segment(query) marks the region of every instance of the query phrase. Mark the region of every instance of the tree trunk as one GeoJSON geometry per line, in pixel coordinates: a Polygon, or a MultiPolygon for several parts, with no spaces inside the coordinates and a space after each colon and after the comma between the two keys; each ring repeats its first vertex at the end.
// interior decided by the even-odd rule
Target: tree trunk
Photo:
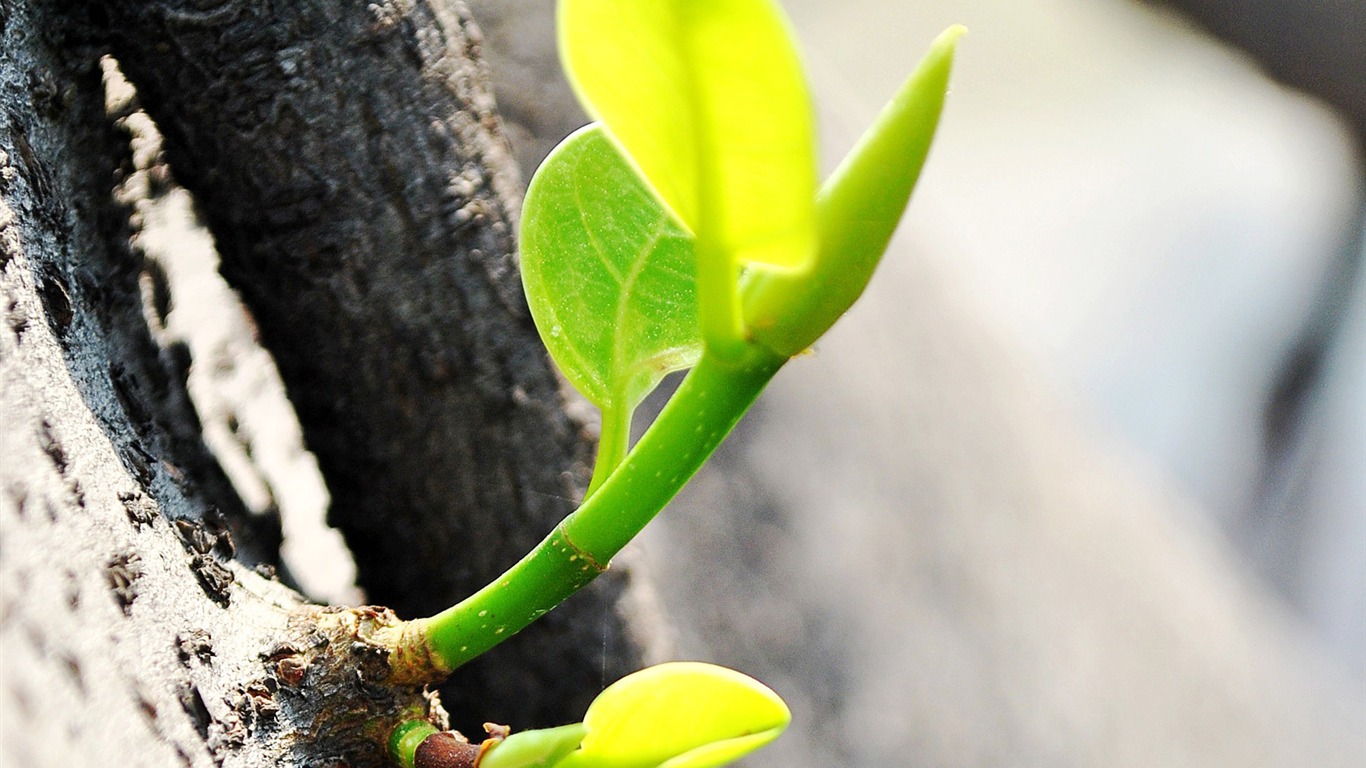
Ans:
{"type": "MultiPolygon", "coordinates": [[[[532,543],[573,504],[586,455],[580,425],[566,416],[516,289],[511,252],[517,190],[475,58],[479,38],[458,8],[405,0],[333,7],[320,2],[0,0],[0,653],[0,754],[15,765],[380,766],[384,758],[367,730],[416,713],[443,718],[421,691],[383,685],[358,621],[384,622],[385,613],[317,608],[271,578],[279,526],[241,504],[203,444],[184,380],[192,359],[147,332],[167,303],[155,267],[129,246],[129,211],[111,193],[133,171],[125,137],[110,127],[100,89],[102,54],[118,57],[163,131],[175,176],[195,193],[225,264],[277,359],[334,497],[333,520],[348,534],[368,596],[411,616],[437,609],[485,581],[532,543]]],[[[917,362],[910,377],[868,376],[866,363],[892,354],[843,330],[775,392],[766,413],[661,527],[675,581],[668,597],[693,626],[683,645],[767,679],[792,699],[800,723],[767,758],[793,764],[1360,764],[1360,701],[1331,682],[1295,628],[1172,512],[1183,508],[1083,440],[923,265],[886,275],[908,290],[871,296],[865,315],[911,331],[897,346],[917,362]],[[880,459],[858,453],[880,430],[891,445],[905,442],[910,423],[915,447],[880,459]],[[873,427],[853,436],[840,425],[862,409],[873,427]],[[806,393],[828,393],[813,417],[806,393]],[[716,506],[735,516],[717,527],[716,506]]],[[[444,696],[467,731],[486,718],[525,726],[570,720],[602,683],[637,663],[639,629],[620,609],[624,577],[558,611],[460,677],[444,696]]],[[[524,91],[511,107],[524,136],[549,144],[566,119],[524,91]]],[[[550,5],[506,0],[497,22],[510,39],[530,21],[509,10],[550,5]]]]}
{"type": "MultiPolygon", "coordinates": [[[[334,500],[331,515],[355,552],[361,588],[409,618],[440,609],[481,585],[523,553],[574,505],[589,447],[581,424],[564,415],[558,387],[523,306],[512,252],[518,190],[478,62],[478,35],[457,5],[404,2],[335,7],[324,3],[67,3],[0,2],[0,285],[4,292],[0,348],[0,698],[4,756],[18,764],[274,765],[383,764],[367,722],[377,727],[417,712],[443,718],[418,689],[392,688],[368,678],[364,630],[353,620],[384,621],[385,613],[316,609],[271,576],[280,545],[278,520],[248,512],[205,447],[184,380],[193,362],[184,346],[159,347],[147,327],[168,304],[156,269],[129,245],[129,208],[115,201],[115,185],[134,171],[128,141],[105,111],[100,57],[114,54],[162,130],[175,177],[194,193],[222,254],[224,272],[250,307],[261,339],[275,355],[334,500]]],[[[450,681],[446,698],[467,729],[489,719],[525,727],[570,721],[608,678],[640,665],[639,633],[619,606],[630,570],[610,578],[450,681]]]]}

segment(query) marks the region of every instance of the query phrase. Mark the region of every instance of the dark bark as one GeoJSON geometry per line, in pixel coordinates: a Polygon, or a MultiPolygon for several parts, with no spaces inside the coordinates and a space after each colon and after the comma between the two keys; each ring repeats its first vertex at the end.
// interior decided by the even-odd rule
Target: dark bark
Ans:
{"type": "Polygon", "coordinates": [[[589,120],[573,95],[561,68],[555,44],[555,32],[553,22],[554,4],[543,0],[466,0],[487,41],[485,49],[502,120],[524,179],[528,179],[543,159],[559,141],[589,120]]]}
{"type": "MultiPolygon", "coordinates": [[[[479,36],[460,9],[444,2],[335,5],[327,2],[110,2],[98,4],[118,60],[163,131],[176,178],[196,195],[221,253],[223,275],[240,291],[276,361],[332,495],[331,520],[347,536],[368,598],[410,618],[438,611],[498,575],[573,508],[588,453],[581,426],[561,410],[560,391],[524,307],[513,254],[517,183],[477,59],[479,36]]],[[[458,673],[448,703],[475,723],[497,718],[523,725],[558,723],[583,707],[605,675],[618,675],[639,663],[614,604],[625,582],[619,573],[493,654],[458,673]]]]}
{"type": "MultiPolygon", "coordinates": [[[[121,30],[120,49],[171,135],[172,159],[196,189],[266,337],[288,361],[292,392],[310,403],[311,442],[334,451],[326,468],[356,542],[379,529],[413,569],[428,539],[450,538],[432,580],[480,580],[523,544],[474,539],[535,537],[537,492],[570,497],[572,484],[527,473],[550,451],[572,473],[577,426],[553,414],[559,403],[538,354],[496,341],[476,350],[439,344],[485,340],[505,326],[530,337],[506,271],[508,208],[487,168],[501,165],[496,141],[468,155],[450,136],[487,140],[483,91],[432,63],[467,46],[459,23],[431,26],[428,6],[373,4],[387,20],[359,35],[355,11],[282,4],[246,24],[255,6],[222,2],[206,13],[173,14],[165,3],[99,5],[111,13],[82,38],[46,4],[0,0],[0,640],[0,762],[23,766],[374,765],[380,756],[343,723],[425,706],[411,689],[378,701],[364,677],[318,679],[321,672],[373,670],[348,620],[385,615],[303,607],[299,597],[230,558],[211,509],[247,524],[196,443],[181,380],[186,359],[147,340],[134,283],[147,267],[126,247],[125,212],[108,206],[118,144],[99,110],[97,56],[111,20],[121,30]],[[476,470],[444,464],[438,441],[449,438],[476,470]],[[433,222],[476,211],[459,236],[433,222]],[[534,442],[501,433],[499,418],[540,435],[534,442]],[[369,509],[384,510],[383,529],[363,528],[369,509]],[[330,625],[332,642],[311,651],[319,627],[330,625]],[[430,506],[402,506],[425,493],[444,494],[430,506]],[[454,407],[475,436],[455,429],[454,407]]],[[[896,379],[881,346],[849,358],[833,342],[803,386],[826,399],[812,409],[791,385],[774,393],[764,442],[733,445],[742,458],[729,480],[714,472],[665,524],[677,601],[693,612],[700,651],[760,675],[792,698],[801,723],[767,759],[800,763],[1361,765],[1360,701],[1327,684],[1304,639],[1176,519],[1184,504],[1156,494],[1074,432],[923,263],[897,278],[907,290],[868,306],[884,327],[906,328],[915,377],[896,379]],[[760,512],[718,527],[714,512],[748,501],[760,512]],[[854,440],[838,424],[850,418],[868,425],[854,440]],[[802,455],[827,440],[832,452],[802,455]]],[[[576,706],[611,674],[622,625],[556,610],[545,629],[465,684],[466,720],[531,719],[576,706]]],[[[372,591],[421,574],[385,571],[397,561],[362,548],[372,591]]]]}
{"type": "MultiPolygon", "coordinates": [[[[281,4],[267,12],[248,4],[0,2],[0,561],[0,721],[4,762],[31,765],[377,765],[384,761],[370,729],[430,708],[418,689],[385,685],[365,628],[390,614],[313,608],[269,576],[279,545],[278,521],[248,512],[205,447],[184,379],[193,362],[184,346],[159,346],[144,314],[143,293],[151,286],[150,315],[166,311],[156,267],[129,246],[129,210],[115,202],[115,189],[133,170],[126,137],[105,114],[99,57],[118,52],[164,131],[175,172],[193,188],[224,252],[224,269],[251,304],[262,338],[274,348],[336,501],[334,515],[356,551],[365,587],[411,616],[437,609],[479,585],[530,547],[572,504],[586,447],[579,424],[562,414],[557,386],[521,304],[511,247],[517,194],[476,63],[477,34],[447,5],[396,3],[338,12],[325,4],[281,4]]],[[[638,663],[638,647],[615,602],[627,580],[620,574],[447,687],[468,722],[561,723],[577,716],[604,680],[638,663]]]]}
{"type": "Polygon", "coordinates": [[[98,49],[48,5],[0,4],[0,315],[0,671],[0,763],[17,765],[232,766],[347,762],[356,767],[386,764],[376,739],[358,725],[378,726],[428,710],[420,689],[377,686],[355,674],[372,655],[341,613],[323,615],[270,577],[267,564],[254,571],[242,559],[248,549],[272,555],[273,541],[250,534],[269,527],[245,514],[195,434],[197,423],[182,380],[186,364],[182,352],[157,347],[144,320],[139,285],[147,266],[129,246],[128,212],[115,203],[114,187],[130,169],[127,141],[105,117],[98,49]]]}

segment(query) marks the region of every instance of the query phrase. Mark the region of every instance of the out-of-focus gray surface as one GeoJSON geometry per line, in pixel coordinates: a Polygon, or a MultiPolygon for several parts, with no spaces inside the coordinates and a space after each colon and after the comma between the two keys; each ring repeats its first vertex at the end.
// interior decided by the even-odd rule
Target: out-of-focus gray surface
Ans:
{"type": "Polygon", "coordinates": [[[1354,214],[1360,179],[1347,132],[1318,104],[1270,85],[1247,63],[1191,31],[1124,2],[837,3],[799,0],[790,4],[804,36],[812,41],[811,63],[826,115],[827,143],[845,147],[908,64],[919,41],[950,18],[964,18],[971,28],[955,76],[953,101],[907,227],[949,255],[943,260],[970,280],[979,310],[1040,362],[1040,367],[1065,389],[1078,391],[1139,446],[1162,460],[1216,515],[1233,517],[1248,503],[1258,469],[1259,420],[1271,379],[1311,310],[1319,283],[1357,225],[1354,214]]]}
{"type": "MultiPolygon", "coordinates": [[[[1061,0],[912,3],[878,0],[793,0],[787,4],[805,41],[822,112],[827,157],[843,152],[935,30],[957,20],[969,25],[942,130],[905,228],[945,269],[962,277],[965,299],[1010,345],[1022,349],[1066,399],[1075,395],[1093,426],[1117,432],[1174,479],[1244,545],[1243,556],[1318,626],[1366,626],[1366,536],[1322,549],[1324,526],[1348,533],[1366,524],[1366,495],[1358,491],[1366,450],[1337,425],[1366,399],[1366,379],[1336,385],[1337,395],[1299,428],[1326,434],[1288,437],[1316,445],[1313,455],[1291,460],[1326,465],[1298,482],[1290,497],[1261,498],[1269,458],[1263,432],[1274,388],[1325,295],[1325,281],[1343,279],[1336,267],[1361,246],[1362,167],[1347,128],[1316,101],[1272,84],[1246,59],[1171,18],[1126,2],[1061,0]]],[[[1366,628],[1333,642],[1340,656],[1366,681],[1366,628]]]]}
{"type": "Polygon", "coordinates": [[[755,674],[789,698],[796,717],[794,731],[754,765],[958,766],[1353,765],[1366,758],[1360,698],[1297,623],[1261,590],[1183,494],[1157,476],[1142,472],[1125,449],[1082,433],[1021,358],[992,338],[995,332],[965,310],[959,289],[926,260],[907,259],[818,353],[787,370],[734,442],[646,535],[665,605],[678,621],[680,655],[701,655],[755,674]],[[908,329],[897,336],[861,333],[860,323],[891,324],[908,329]]]}
{"type": "Polygon", "coordinates": [[[1329,645],[1349,664],[1359,680],[1366,680],[1366,565],[1366,297],[1366,271],[1362,271],[1351,287],[1347,312],[1329,356],[1320,396],[1311,403],[1302,431],[1288,458],[1281,486],[1268,498],[1264,513],[1270,519],[1265,531],[1267,549],[1284,551],[1279,561],[1285,565],[1285,589],[1297,606],[1310,617],[1329,645]],[[1279,537],[1289,540],[1279,548],[1274,539],[1279,537]]]}

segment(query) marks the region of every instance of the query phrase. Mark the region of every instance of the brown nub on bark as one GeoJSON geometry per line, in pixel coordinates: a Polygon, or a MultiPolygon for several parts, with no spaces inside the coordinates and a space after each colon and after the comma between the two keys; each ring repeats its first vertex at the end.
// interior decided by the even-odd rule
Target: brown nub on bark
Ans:
{"type": "Polygon", "coordinates": [[[461,740],[454,732],[444,731],[433,734],[425,739],[416,749],[414,755],[414,768],[474,768],[481,751],[480,746],[461,740]]]}

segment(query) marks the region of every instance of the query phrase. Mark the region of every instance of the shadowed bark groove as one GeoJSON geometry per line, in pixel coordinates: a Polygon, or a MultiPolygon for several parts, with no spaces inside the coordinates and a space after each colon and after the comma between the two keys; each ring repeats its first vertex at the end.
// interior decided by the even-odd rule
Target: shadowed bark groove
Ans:
{"type": "MultiPolygon", "coordinates": [[[[410,618],[434,612],[482,585],[527,550],[573,507],[587,456],[581,425],[563,415],[558,387],[524,307],[513,256],[517,182],[477,60],[479,36],[458,5],[404,1],[341,5],[323,2],[168,2],[101,2],[96,23],[111,30],[114,54],[162,130],[176,177],[196,195],[219,246],[224,276],[240,291],[277,363],[332,495],[331,521],[346,535],[369,599],[410,618]]],[[[581,710],[602,683],[639,663],[631,633],[614,607],[626,580],[620,573],[453,678],[446,701],[464,727],[490,718],[525,726],[559,722],[581,710]]]]}

